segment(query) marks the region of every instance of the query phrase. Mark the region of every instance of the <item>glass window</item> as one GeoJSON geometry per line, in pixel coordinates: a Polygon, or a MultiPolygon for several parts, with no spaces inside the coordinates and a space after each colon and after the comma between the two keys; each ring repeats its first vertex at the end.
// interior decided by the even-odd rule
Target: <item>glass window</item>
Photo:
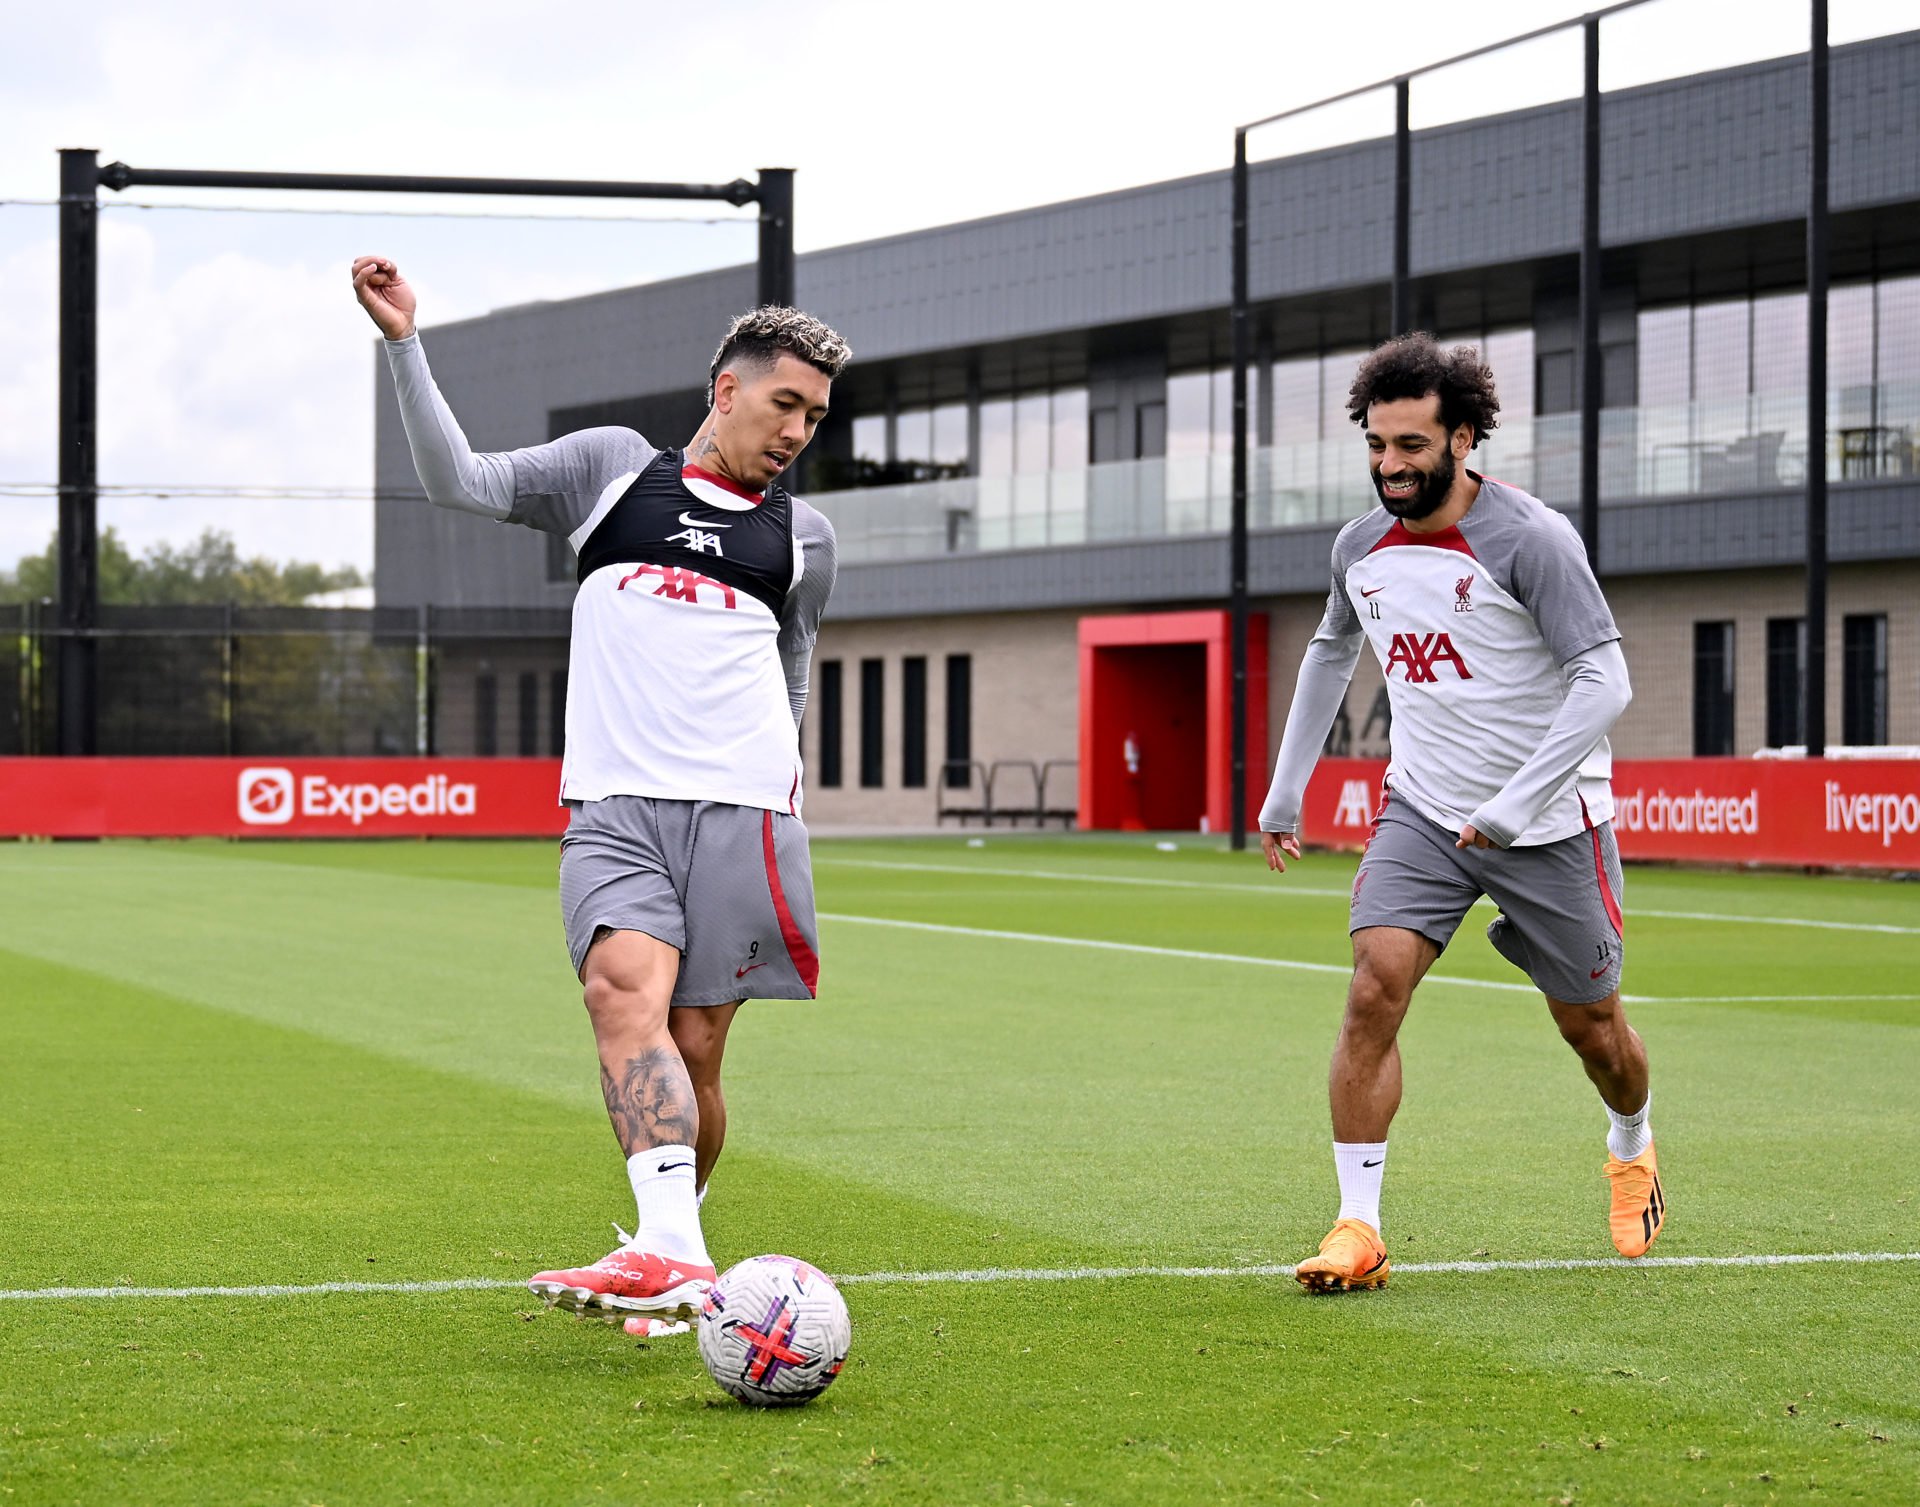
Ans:
{"type": "Polygon", "coordinates": [[[980,475],[987,477],[1011,476],[1015,473],[1013,403],[1008,400],[994,400],[980,404],[980,475]]]}
{"type": "Polygon", "coordinates": [[[902,704],[902,786],[909,788],[924,788],[926,783],[927,683],[927,659],[923,656],[909,656],[903,659],[902,704]]]}
{"type": "Polygon", "coordinates": [[[549,755],[555,757],[562,757],[565,751],[565,717],[568,675],[565,669],[552,671],[549,680],[549,755]]]}
{"type": "Polygon", "coordinates": [[[885,463],[889,458],[886,451],[886,421],[884,415],[862,415],[854,418],[852,426],[854,458],[878,465],[885,463]]]}
{"type": "Polygon", "coordinates": [[[1734,624],[1730,622],[1696,622],[1694,628],[1693,756],[1698,757],[1725,757],[1734,754],[1734,624]]]}
{"type": "Polygon", "coordinates": [[[1806,650],[1805,620],[1801,618],[1775,618],[1767,621],[1766,742],[1771,748],[1798,745],[1804,742],[1804,717],[1806,650]]]}
{"type": "Polygon", "coordinates": [[[1359,364],[1366,354],[1366,350],[1354,349],[1341,352],[1329,353],[1321,358],[1321,419],[1320,434],[1323,439],[1357,438],[1359,431],[1346,414],[1349,395],[1359,364]]]}
{"type": "Polygon", "coordinates": [[[1485,342],[1484,357],[1494,375],[1503,420],[1516,420],[1531,417],[1535,412],[1533,331],[1528,328],[1491,333],[1485,342]]]}
{"type": "Polygon", "coordinates": [[[1885,280],[1878,287],[1877,369],[1878,379],[1882,384],[1912,384],[1920,381],[1920,276],[1885,280]]]}
{"type": "Polygon", "coordinates": [[[879,658],[863,658],[860,664],[861,680],[860,733],[860,785],[865,788],[881,788],[884,783],[883,727],[884,723],[884,660],[879,658]]]}
{"type": "Polygon", "coordinates": [[[893,459],[897,461],[926,463],[932,460],[932,426],[930,409],[901,410],[896,416],[894,454],[893,459]]]}
{"type": "Polygon", "coordinates": [[[843,704],[843,663],[836,659],[822,661],[819,666],[818,693],[811,705],[811,714],[817,717],[819,725],[819,783],[826,788],[839,788],[843,783],[842,734],[843,704]]]}
{"type": "Polygon", "coordinates": [[[1830,291],[1828,317],[1828,361],[1830,386],[1839,391],[1844,406],[1849,390],[1866,387],[1874,381],[1873,323],[1874,287],[1870,284],[1835,285],[1830,291]]]}
{"type": "Polygon", "coordinates": [[[1276,445],[1306,443],[1320,439],[1320,362],[1316,357],[1274,362],[1271,377],[1273,439],[1276,445]]]}
{"type": "Polygon", "coordinates": [[[474,685],[474,751],[477,756],[490,757],[497,755],[497,680],[495,674],[490,672],[477,675],[474,685]]]}
{"type": "Polygon", "coordinates": [[[1843,619],[1842,742],[1849,746],[1878,746],[1887,743],[1887,618],[1884,614],[1850,615],[1843,619]]]}
{"type": "Polygon", "coordinates": [[[946,696],[945,711],[945,785],[949,788],[968,788],[971,783],[971,656],[967,654],[950,654],[945,659],[946,696]]]}
{"type": "Polygon", "coordinates": [[[1640,406],[1655,407],[1686,404],[1691,397],[1691,309],[1684,307],[1640,310],[1637,323],[1637,345],[1638,355],[1637,392],[1640,406]]]}
{"type": "Polygon", "coordinates": [[[1702,400],[1745,397],[1749,390],[1749,305],[1745,300],[1698,305],[1694,312],[1693,341],[1693,399],[1702,400]]]}
{"type": "Polygon", "coordinates": [[[538,675],[537,671],[523,671],[518,678],[518,754],[522,757],[535,757],[538,751],[539,692],[538,675]]]}
{"type": "Polygon", "coordinates": [[[931,411],[932,442],[930,458],[937,464],[945,466],[966,466],[970,460],[968,449],[968,409],[965,403],[938,406],[931,411]]]}
{"type": "MultiPolygon", "coordinates": [[[[1233,441],[1233,371],[1231,365],[1214,370],[1212,377],[1212,441],[1211,448],[1214,453],[1231,454],[1233,441]]],[[[1248,375],[1249,425],[1249,444],[1256,443],[1256,437],[1251,408],[1256,375],[1250,366],[1248,375]]]]}
{"type": "Polygon", "coordinates": [[[1166,453],[1173,456],[1207,454],[1212,447],[1212,423],[1211,419],[1212,379],[1210,372],[1195,372],[1168,377],[1167,386],[1166,420],[1167,424],[1166,453]]]}
{"type": "Polygon", "coordinates": [[[1026,475],[1048,470],[1051,466],[1050,404],[1048,393],[1024,395],[1014,401],[1014,474],[1026,475]]]}
{"type": "Polygon", "coordinates": [[[1803,291],[1759,297],[1753,301],[1752,336],[1752,391],[1757,394],[1804,394],[1807,364],[1806,299],[1803,291]]]}
{"type": "Polygon", "coordinates": [[[1088,464],[1089,448],[1088,392],[1083,388],[1057,389],[1051,396],[1051,470],[1076,470],[1088,464]]]}

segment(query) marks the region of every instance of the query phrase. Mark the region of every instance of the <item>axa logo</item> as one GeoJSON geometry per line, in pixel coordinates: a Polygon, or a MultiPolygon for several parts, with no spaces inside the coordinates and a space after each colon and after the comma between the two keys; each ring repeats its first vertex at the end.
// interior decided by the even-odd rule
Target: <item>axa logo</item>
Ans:
{"type": "Polygon", "coordinates": [[[477,788],[473,783],[451,781],[446,774],[432,774],[414,784],[358,782],[338,783],[319,773],[298,778],[286,767],[261,766],[242,769],[237,780],[238,815],[245,825],[274,826],[289,824],[296,814],[309,819],[341,818],[356,827],[373,815],[472,816],[477,810],[477,788]]]}
{"type": "Polygon", "coordinates": [[[1446,632],[1419,635],[1394,633],[1384,671],[1390,679],[1396,664],[1405,668],[1405,682],[1411,684],[1433,683],[1438,680],[1438,665],[1450,663],[1458,679],[1463,680],[1474,678],[1446,632]]]}
{"type": "Polygon", "coordinates": [[[1475,578],[1471,575],[1457,579],[1454,585],[1456,596],[1454,611],[1458,613],[1470,612],[1474,609],[1469,595],[1475,578]]]}
{"type": "Polygon", "coordinates": [[[717,556],[723,556],[720,535],[701,528],[690,526],[681,532],[668,536],[666,543],[683,542],[689,550],[698,553],[711,553],[717,556]]]}
{"type": "Polygon", "coordinates": [[[710,588],[719,594],[719,602],[727,611],[737,607],[737,597],[733,588],[725,583],[695,571],[681,567],[643,564],[621,579],[615,590],[624,590],[631,581],[650,575],[660,576],[660,583],[651,594],[678,601],[699,602],[701,588],[710,588]]]}

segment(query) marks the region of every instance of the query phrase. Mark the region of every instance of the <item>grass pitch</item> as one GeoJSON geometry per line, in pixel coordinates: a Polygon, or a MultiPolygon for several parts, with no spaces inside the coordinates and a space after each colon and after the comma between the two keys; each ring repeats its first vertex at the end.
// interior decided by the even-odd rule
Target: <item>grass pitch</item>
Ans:
{"type": "Polygon", "coordinates": [[[814,1502],[935,1503],[1911,1501],[1920,1496],[1920,1035],[1920,890],[1857,879],[1629,871],[1627,990],[1654,1063],[1655,1121],[1672,1212],[1658,1258],[1854,1253],[1908,1259],[1789,1265],[1607,1265],[1602,1111],[1539,1004],[1468,921],[1411,1012],[1385,1210],[1396,1275],[1385,1292],[1309,1300],[1277,1267],[1309,1253],[1335,1211],[1323,1079],[1342,994],[1349,859],[1314,855],[1283,878],[1210,845],[993,835],[815,845],[825,968],[820,1002],[749,1006],[729,1051],[730,1140],[705,1216],[716,1259],[788,1251],[843,1275],[856,1330],[848,1371],[818,1403],[793,1413],[747,1411],[709,1384],[688,1339],[647,1343],[543,1309],[513,1285],[537,1267],[599,1256],[632,1210],[558,927],[552,844],[181,844],[0,847],[0,1502],[814,1502]],[[498,1287],[179,1295],[183,1289],[433,1284],[466,1278],[498,1287]],[[165,1289],[165,1295],[45,1297],[49,1288],[165,1289]]]}

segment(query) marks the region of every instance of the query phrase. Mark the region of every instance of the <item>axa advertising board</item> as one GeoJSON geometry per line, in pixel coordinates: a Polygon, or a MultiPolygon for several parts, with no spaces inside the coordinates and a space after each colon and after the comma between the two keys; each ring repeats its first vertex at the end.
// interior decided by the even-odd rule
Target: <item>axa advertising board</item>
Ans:
{"type": "Polygon", "coordinates": [[[565,811],[558,805],[559,763],[543,759],[300,759],[273,761],[188,758],[0,759],[0,834],[66,837],[213,835],[242,837],[503,836],[556,834],[565,826],[565,811]]]}
{"type": "MultiPolygon", "coordinates": [[[[1776,865],[1920,869],[1920,760],[1774,760],[1698,759],[1665,761],[1616,761],[1613,780],[1616,837],[1623,857],[1776,865]]],[[[1322,760],[1309,787],[1303,823],[1307,842],[1334,847],[1364,847],[1386,772],[1384,761],[1322,760]]]]}

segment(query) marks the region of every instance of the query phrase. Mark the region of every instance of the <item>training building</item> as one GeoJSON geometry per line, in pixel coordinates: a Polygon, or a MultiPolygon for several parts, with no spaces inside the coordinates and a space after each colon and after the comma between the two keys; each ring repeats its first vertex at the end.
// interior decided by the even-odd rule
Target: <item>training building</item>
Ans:
{"type": "MultiPolygon", "coordinates": [[[[797,300],[848,336],[856,356],[806,462],[800,490],[837,525],[841,565],[802,737],[814,823],[926,825],[949,810],[1011,807],[1074,811],[1084,784],[1093,824],[1177,828],[1224,820],[1227,537],[1230,492],[1229,181],[1225,171],[800,256],[797,300]]],[[[1624,635],[1637,693],[1613,743],[1628,758],[1741,754],[1800,742],[1805,679],[1803,481],[1810,462],[1830,475],[1829,725],[1842,745],[1920,744],[1920,30],[1832,51],[1830,432],[1810,446],[1805,421],[1806,59],[1767,61],[1605,95],[1601,573],[1624,635]]],[[[1392,142],[1374,140],[1255,165],[1251,175],[1253,733],[1272,759],[1301,652],[1322,610],[1334,532],[1373,501],[1362,442],[1343,405],[1356,360],[1387,332],[1393,185],[1392,142]]],[[[1580,200],[1580,105],[1573,101],[1416,132],[1412,146],[1411,262],[1418,327],[1483,346],[1501,386],[1503,421],[1472,465],[1571,510],[1579,444],[1575,306],[1580,200]]],[[[477,449],[505,450],[593,424],[629,424],[661,444],[685,443],[704,414],[703,378],[720,330],[753,299],[754,269],[745,266],[428,328],[436,376],[477,449]]],[[[486,609],[493,635],[440,640],[433,685],[438,753],[557,752],[574,563],[565,542],[422,505],[384,374],[377,428],[376,584],[381,607],[486,609]]],[[[1383,753],[1387,702],[1366,655],[1329,751],[1383,753]]]]}

